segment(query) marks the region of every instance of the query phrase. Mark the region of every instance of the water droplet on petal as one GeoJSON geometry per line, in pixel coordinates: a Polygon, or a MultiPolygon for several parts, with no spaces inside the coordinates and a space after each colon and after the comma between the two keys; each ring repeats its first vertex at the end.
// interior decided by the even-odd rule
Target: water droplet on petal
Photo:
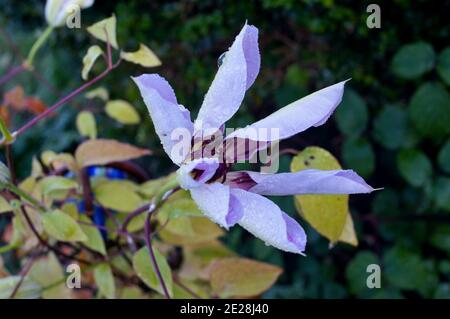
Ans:
{"type": "Polygon", "coordinates": [[[221,54],[218,59],[217,64],[218,62],[218,64],[219,69],[222,64],[223,64],[226,54],[226,52],[225,52],[221,54]]]}

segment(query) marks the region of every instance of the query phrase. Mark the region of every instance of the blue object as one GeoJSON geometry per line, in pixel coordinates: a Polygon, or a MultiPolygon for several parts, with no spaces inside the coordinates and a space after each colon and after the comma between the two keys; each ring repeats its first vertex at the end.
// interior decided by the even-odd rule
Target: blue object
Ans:
{"type": "MultiPolygon", "coordinates": [[[[98,177],[105,177],[110,180],[124,180],[129,178],[129,175],[123,171],[119,169],[110,167],[94,166],[87,167],[87,173],[89,178],[98,177]]],[[[107,215],[103,208],[99,206],[94,204],[93,209],[93,215],[91,218],[94,224],[103,227],[105,227],[107,219],[107,215]]],[[[82,214],[86,213],[85,200],[69,199],[65,202],[72,202],[77,204],[78,211],[82,214]]],[[[75,174],[70,171],[65,174],[65,177],[71,178],[75,178],[75,174]]],[[[103,229],[99,229],[104,239],[106,239],[107,235],[107,231],[103,229]]],[[[111,212],[114,214],[117,212],[113,211],[111,212]]]]}

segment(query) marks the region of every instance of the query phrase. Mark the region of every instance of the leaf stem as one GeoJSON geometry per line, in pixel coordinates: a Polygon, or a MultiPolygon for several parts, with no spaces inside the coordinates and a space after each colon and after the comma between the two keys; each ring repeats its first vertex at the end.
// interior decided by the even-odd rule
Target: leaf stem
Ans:
{"type": "Polygon", "coordinates": [[[20,274],[20,278],[19,280],[15,286],[9,298],[10,299],[14,299],[27,275],[31,269],[36,259],[40,252],[39,250],[35,251],[25,265],[20,274]]]}
{"type": "Polygon", "coordinates": [[[7,164],[9,171],[10,179],[12,183],[12,184],[17,185],[17,181],[14,166],[13,153],[12,146],[11,144],[7,144],[6,147],[6,156],[7,164]]]}
{"type": "Polygon", "coordinates": [[[34,58],[36,54],[40,48],[46,41],[53,31],[55,27],[49,26],[48,26],[36,41],[31,48],[25,62],[26,67],[31,68],[32,68],[33,64],[34,58]]]}
{"type": "Polygon", "coordinates": [[[163,291],[166,299],[171,299],[165,282],[163,278],[156,259],[152,245],[151,222],[152,212],[153,214],[154,210],[149,210],[147,214],[147,216],[145,224],[145,233],[146,245],[149,252],[151,261],[155,270],[155,272],[161,285],[163,291]]]}
{"type": "Polygon", "coordinates": [[[29,129],[55,111],[76,96],[103,78],[120,64],[121,60],[117,60],[119,61],[110,67],[112,68],[108,68],[96,77],[89,81],[84,84],[63,98],[31,120],[13,133],[13,136],[16,137],[22,134],[29,129]]]}

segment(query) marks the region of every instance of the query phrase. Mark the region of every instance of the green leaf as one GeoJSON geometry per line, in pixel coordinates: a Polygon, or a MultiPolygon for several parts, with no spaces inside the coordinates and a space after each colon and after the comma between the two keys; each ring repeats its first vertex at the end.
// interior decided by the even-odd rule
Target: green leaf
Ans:
{"type": "Polygon", "coordinates": [[[435,204],[438,209],[448,212],[450,212],[450,177],[447,177],[439,176],[436,180],[433,186],[433,199],[435,204]]]}
{"type": "Polygon", "coordinates": [[[437,69],[438,73],[441,77],[444,82],[449,86],[450,86],[450,47],[446,47],[440,54],[438,58],[437,69]]]}
{"type": "Polygon", "coordinates": [[[155,67],[161,65],[161,62],[154,52],[149,48],[143,44],[141,43],[139,48],[137,51],[133,52],[121,52],[121,56],[124,60],[137,64],[139,64],[145,67],[155,67]]]}
{"type": "Polygon", "coordinates": [[[259,295],[271,287],[276,281],[282,272],[282,269],[276,266],[248,259],[235,257],[217,259],[211,266],[210,273],[210,279],[211,287],[214,293],[222,298],[237,297],[250,297],[259,295]]]}
{"type": "Polygon", "coordinates": [[[422,136],[438,140],[444,137],[450,133],[450,96],[446,90],[442,85],[433,83],[426,83],[421,85],[412,98],[409,107],[409,115],[414,126],[422,136]]]}
{"type": "Polygon", "coordinates": [[[450,255],[450,225],[444,225],[438,225],[431,235],[430,242],[433,246],[439,249],[440,249],[450,255]]]}
{"type": "Polygon", "coordinates": [[[405,79],[415,79],[432,69],[434,65],[435,54],[431,45],[424,42],[418,42],[402,46],[399,51],[397,51],[392,60],[391,65],[392,71],[398,76],[405,79]]]}
{"type": "Polygon", "coordinates": [[[449,138],[442,147],[438,154],[437,161],[437,162],[442,170],[447,173],[450,173],[450,138],[449,138]]]}
{"type": "Polygon", "coordinates": [[[448,283],[440,283],[433,296],[434,299],[450,299],[450,284],[448,283]]]}
{"type": "Polygon", "coordinates": [[[369,251],[360,251],[348,264],[346,268],[346,276],[350,291],[354,294],[360,297],[364,297],[369,295],[373,292],[367,286],[366,281],[369,274],[367,271],[367,266],[374,264],[380,264],[379,260],[375,254],[369,251]]]}
{"type": "MultiPolygon", "coordinates": [[[[302,87],[306,87],[308,83],[309,75],[308,71],[303,67],[298,64],[292,64],[287,68],[285,76],[283,80],[286,84],[294,86],[301,89],[302,87]]],[[[302,94],[300,94],[296,96],[300,96],[302,94]]]]}
{"type": "Polygon", "coordinates": [[[102,55],[103,51],[102,50],[98,45],[94,45],[89,48],[86,54],[83,58],[83,64],[82,75],[82,79],[86,81],[88,79],[88,75],[90,71],[98,57],[102,55]]]}
{"type": "MultiPolygon", "coordinates": [[[[344,235],[344,241],[354,243],[353,236],[354,232],[348,206],[348,195],[298,195],[294,197],[297,210],[304,219],[310,223],[313,228],[332,242],[338,241],[342,236],[345,226],[347,225],[346,233],[344,235]],[[346,221],[349,216],[350,220],[346,221]]],[[[325,170],[340,169],[341,167],[335,157],[327,151],[318,147],[308,147],[294,157],[291,163],[291,171],[295,172],[306,169],[321,169],[325,170]]]]}
{"type": "MultiPolygon", "coordinates": [[[[24,299],[35,299],[41,297],[42,288],[35,282],[26,276],[25,278],[16,294],[15,298],[24,299]]],[[[8,299],[17,285],[20,280],[21,280],[21,276],[12,276],[8,277],[0,278],[0,299],[8,299]]]]}
{"type": "MultiPolygon", "coordinates": [[[[163,290],[157,276],[147,247],[142,247],[133,257],[133,267],[139,277],[146,285],[155,290],[161,294],[163,294],[163,290]]],[[[155,255],[156,262],[160,271],[165,284],[170,296],[174,295],[173,294],[173,286],[172,273],[170,268],[164,256],[157,250],[153,246],[153,250],[155,255]]]]}
{"type": "Polygon", "coordinates": [[[414,149],[408,150],[403,150],[398,154],[397,159],[397,165],[400,175],[411,185],[415,187],[419,187],[423,185],[431,177],[432,171],[432,165],[430,161],[426,155],[422,151],[414,149]]]}
{"type": "Polygon", "coordinates": [[[436,275],[426,264],[422,257],[406,248],[401,246],[395,246],[386,252],[383,259],[385,265],[383,271],[385,277],[392,286],[402,289],[409,290],[417,290],[425,297],[429,297],[432,293],[437,285],[437,280],[436,275]]]}
{"type": "Polygon", "coordinates": [[[370,176],[373,172],[375,168],[375,154],[371,145],[367,139],[363,138],[353,138],[345,141],[342,147],[342,157],[343,161],[347,167],[351,167],[353,169],[359,174],[364,177],[370,176]]]}
{"type": "Polygon", "coordinates": [[[121,212],[131,212],[143,205],[143,201],[140,197],[134,190],[129,187],[129,184],[122,181],[108,181],[98,185],[94,187],[95,198],[99,201],[102,206],[121,212]]]}
{"type": "Polygon", "coordinates": [[[406,111],[402,107],[391,105],[389,105],[384,107],[374,120],[374,129],[373,136],[376,141],[387,149],[394,150],[402,146],[407,138],[408,132],[408,116],[406,111]]]}
{"type": "Polygon", "coordinates": [[[44,195],[48,195],[56,191],[63,191],[73,189],[78,187],[78,184],[74,180],[67,178],[59,176],[50,176],[42,179],[40,182],[42,192],[44,195]]]}
{"type": "Polygon", "coordinates": [[[382,191],[376,193],[372,202],[372,209],[375,214],[382,216],[391,216],[396,215],[400,213],[399,202],[399,194],[391,188],[386,188],[382,191]]]}
{"type": "Polygon", "coordinates": [[[119,122],[123,124],[138,124],[140,121],[140,115],[130,103],[126,101],[122,100],[110,100],[106,105],[105,110],[108,115],[109,116],[119,122]]]}
{"type": "Polygon", "coordinates": [[[368,120],[368,110],[365,101],[353,90],[350,89],[345,91],[343,98],[341,103],[337,109],[335,115],[336,122],[339,129],[344,135],[351,136],[358,136],[364,131],[367,126],[368,120]]]}
{"type": "Polygon", "coordinates": [[[80,220],[86,223],[90,223],[94,226],[89,226],[84,224],[80,224],[80,226],[82,230],[86,235],[88,239],[83,244],[89,248],[100,253],[105,256],[106,256],[106,249],[104,241],[100,231],[95,226],[92,222],[88,217],[84,215],[80,215],[80,220]]]}
{"type": "Polygon", "coordinates": [[[96,23],[88,27],[87,30],[91,35],[100,40],[104,42],[109,42],[113,48],[118,49],[118,46],[116,36],[116,18],[114,14],[109,18],[107,18],[96,23]]]}
{"type": "Polygon", "coordinates": [[[71,242],[72,241],[85,241],[89,238],[84,233],[78,223],[71,217],[63,212],[59,210],[54,210],[54,211],[46,213],[42,215],[42,221],[45,231],[51,236],[58,240],[71,242]]]}
{"type": "Polygon", "coordinates": [[[81,111],[77,116],[77,118],[76,123],[78,131],[79,132],[81,136],[85,136],[90,138],[91,139],[96,139],[97,135],[97,130],[95,118],[92,112],[86,111],[81,111]]]}
{"type": "Polygon", "coordinates": [[[114,277],[110,265],[106,263],[101,263],[94,268],[94,279],[97,286],[101,294],[105,297],[109,299],[115,298],[115,286],[114,277]]]}

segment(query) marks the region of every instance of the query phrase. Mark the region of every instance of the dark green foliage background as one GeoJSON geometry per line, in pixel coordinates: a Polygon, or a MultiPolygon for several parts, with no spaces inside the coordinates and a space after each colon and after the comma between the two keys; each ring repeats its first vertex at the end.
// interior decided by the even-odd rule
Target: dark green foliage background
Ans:
{"type": "MultiPolygon", "coordinates": [[[[351,197],[351,208],[361,244],[356,249],[341,243],[329,251],[327,241],[306,225],[309,241],[306,258],[280,252],[265,245],[236,226],[223,240],[242,255],[280,265],[286,270],[276,285],[264,297],[291,298],[342,298],[346,297],[385,298],[421,297],[430,298],[450,298],[450,109],[449,85],[450,49],[441,54],[450,44],[449,1],[380,1],[382,29],[367,29],[366,22],[368,1],[304,1],[282,0],[244,1],[131,1],[96,1],[94,7],[81,13],[84,27],[115,12],[118,19],[118,41],[124,49],[135,50],[140,41],[152,48],[164,62],[160,68],[147,70],[125,63],[102,83],[109,89],[112,97],[131,100],[145,119],[139,127],[122,127],[99,113],[97,118],[100,136],[117,139],[152,148],[156,154],[140,163],[153,176],[159,176],[174,169],[162,151],[138,92],[128,76],[157,72],[167,78],[177,92],[178,100],[196,114],[217,68],[217,59],[227,48],[246,20],[259,28],[262,65],[260,74],[230,126],[242,126],[261,118],[292,101],[327,85],[352,77],[343,103],[328,123],[282,143],[282,147],[301,149],[312,144],[324,147],[337,156],[345,168],[354,168],[373,185],[385,189],[372,194],[351,197]],[[382,288],[369,290],[366,286],[366,266],[371,263],[380,263],[382,271],[382,288]]],[[[40,96],[48,105],[80,84],[81,59],[93,40],[85,32],[60,28],[36,58],[36,69],[54,88],[26,73],[14,80],[23,85],[27,94],[40,96]]],[[[19,173],[23,177],[29,173],[31,156],[45,149],[72,151],[81,140],[75,128],[75,103],[25,135],[15,149],[19,173]]],[[[24,54],[44,27],[43,1],[10,1],[0,0],[0,24],[24,54]]],[[[14,63],[14,52],[3,40],[0,44],[0,73],[14,63]]],[[[275,199],[287,213],[296,216],[291,197],[275,199]]],[[[290,157],[281,159],[281,169],[288,170],[290,157]]],[[[78,108],[86,105],[87,101],[81,97],[77,101],[78,108]]],[[[14,125],[22,123],[24,118],[14,118],[14,125]]],[[[98,64],[93,71],[98,72],[103,66],[98,64]]]]}

